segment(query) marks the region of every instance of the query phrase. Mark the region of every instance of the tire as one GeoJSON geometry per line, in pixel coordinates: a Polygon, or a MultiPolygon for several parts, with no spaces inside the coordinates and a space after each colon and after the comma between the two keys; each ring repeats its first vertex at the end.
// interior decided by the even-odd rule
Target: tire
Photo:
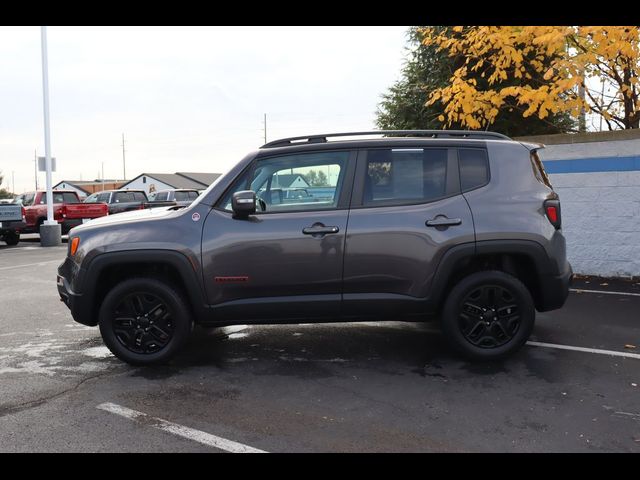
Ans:
{"type": "Polygon", "coordinates": [[[18,244],[20,239],[20,234],[15,232],[10,232],[6,233],[3,239],[7,245],[12,246],[14,246],[18,244]]]}
{"type": "Polygon", "coordinates": [[[517,278],[501,271],[480,271],[467,276],[454,286],[445,302],[441,318],[444,335],[449,344],[459,353],[470,360],[495,360],[505,358],[514,353],[523,346],[531,334],[535,320],[535,305],[530,293],[526,286],[517,278]]]}
{"type": "Polygon", "coordinates": [[[45,218],[39,218],[36,223],[35,230],[36,228],[36,232],[34,233],[38,233],[39,236],[40,234],[40,227],[44,224],[45,218]]]}
{"type": "Polygon", "coordinates": [[[140,366],[164,364],[184,346],[190,335],[193,323],[191,312],[181,293],[166,283],[155,279],[139,277],[126,280],[118,284],[109,291],[101,305],[99,313],[99,327],[104,343],[117,358],[131,365],[140,366]]]}

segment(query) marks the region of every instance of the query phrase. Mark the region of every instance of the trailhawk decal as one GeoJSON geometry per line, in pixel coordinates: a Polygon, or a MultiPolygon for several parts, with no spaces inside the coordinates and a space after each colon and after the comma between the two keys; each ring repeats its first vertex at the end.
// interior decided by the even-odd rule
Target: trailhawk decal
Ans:
{"type": "Polygon", "coordinates": [[[248,276],[215,276],[214,279],[216,283],[241,283],[250,281],[248,276]]]}

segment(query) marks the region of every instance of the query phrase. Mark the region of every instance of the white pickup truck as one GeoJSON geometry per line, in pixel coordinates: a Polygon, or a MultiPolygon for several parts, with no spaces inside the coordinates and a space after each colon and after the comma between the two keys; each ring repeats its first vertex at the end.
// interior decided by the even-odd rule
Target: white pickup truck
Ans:
{"type": "Polygon", "coordinates": [[[19,242],[21,229],[22,229],[26,226],[25,217],[25,209],[19,204],[0,204],[0,239],[9,245],[15,245],[19,242]]]}

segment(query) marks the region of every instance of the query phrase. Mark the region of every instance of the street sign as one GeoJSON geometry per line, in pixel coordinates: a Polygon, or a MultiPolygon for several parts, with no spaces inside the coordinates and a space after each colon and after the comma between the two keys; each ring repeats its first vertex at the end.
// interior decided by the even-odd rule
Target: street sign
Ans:
{"type": "MultiPolygon", "coordinates": [[[[47,171],[46,170],[46,157],[38,157],[38,171],[43,172],[47,171]]],[[[54,172],[56,171],[56,158],[52,156],[51,161],[51,171],[54,172]]]]}

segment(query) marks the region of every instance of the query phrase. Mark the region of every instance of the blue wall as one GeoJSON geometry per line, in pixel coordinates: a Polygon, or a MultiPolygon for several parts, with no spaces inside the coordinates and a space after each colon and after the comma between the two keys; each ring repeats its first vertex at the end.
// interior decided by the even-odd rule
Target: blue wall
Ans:
{"type": "Polygon", "coordinates": [[[633,156],[619,157],[604,157],[584,158],[560,160],[549,160],[543,161],[546,172],[550,174],[563,173],[582,173],[624,171],[640,171],[640,156],[633,156]]]}

